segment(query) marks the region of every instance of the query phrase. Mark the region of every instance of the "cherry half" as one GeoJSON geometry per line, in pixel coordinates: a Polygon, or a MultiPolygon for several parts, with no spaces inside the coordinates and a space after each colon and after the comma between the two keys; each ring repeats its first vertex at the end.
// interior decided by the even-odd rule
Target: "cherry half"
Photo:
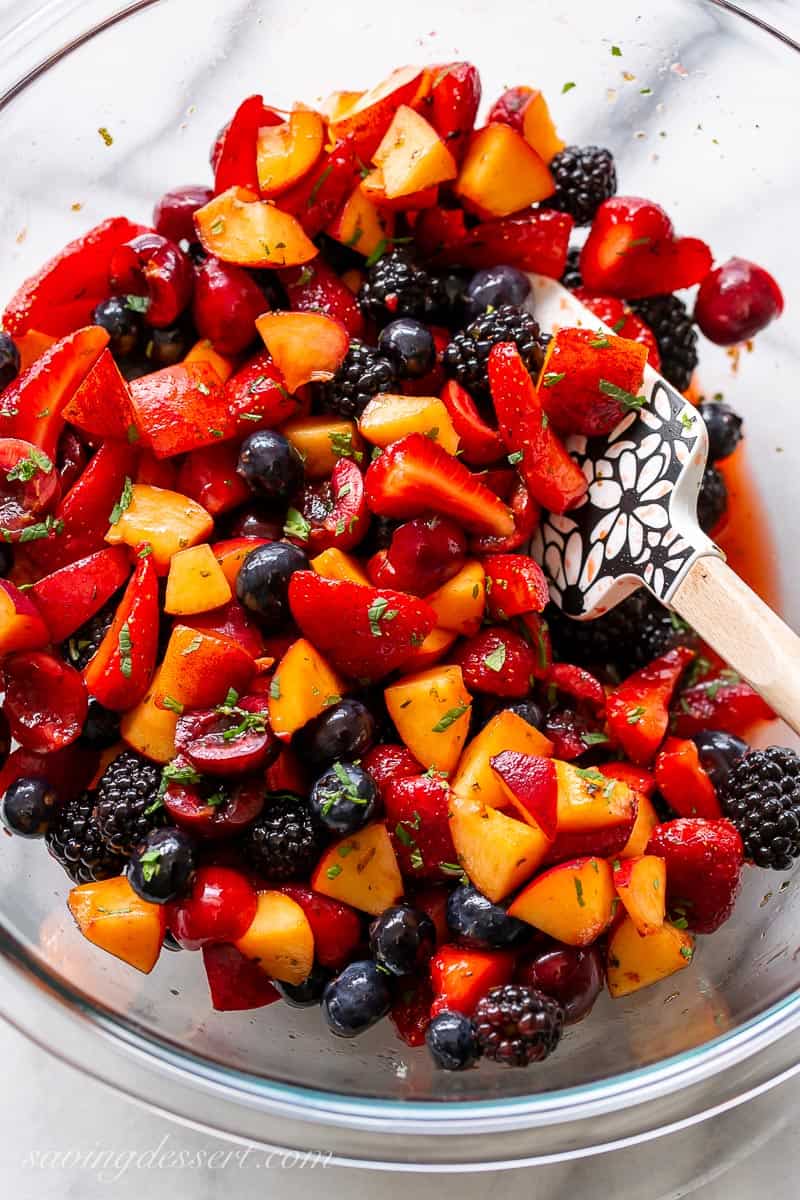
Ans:
{"type": "Polygon", "coordinates": [[[177,751],[185,756],[196,770],[207,775],[239,775],[265,768],[278,756],[279,745],[269,726],[268,701],[266,696],[252,695],[232,705],[183,714],[177,724],[175,739],[177,751]]]}
{"type": "Polygon", "coordinates": [[[154,328],[165,328],[174,324],[191,300],[194,282],[192,262],[175,243],[156,233],[144,233],[118,247],[112,255],[110,267],[110,283],[117,292],[147,297],[149,303],[144,314],[146,322],[154,328]]]}
{"type": "Polygon", "coordinates": [[[76,740],[82,731],[88,711],[88,696],[83,678],[75,668],[45,652],[35,651],[9,655],[4,665],[5,693],[3,708],[12,736],[27,750],[43,753],[64,749],[76,740]]]}
{"type": "Polygon", "coordinates": [[[370,578],[376,587],[387,587],[421,596],[428,595],[458,573],[464,563],[467,545],[464,533],[456,523],[444,516],[420,517],[404,523],[395,530],[387,550],[376,555],[369,565],[370,578]]]}
{"type": "Polygon", "coordinates": [[[210,201],[213,195],[211,189],[201,186],[190,185],[169,190],[156,203],[153,214],[153,225],[158,234],[175,243],[195,241],[194,213],[210,201]]]}
{"type": "Polygon", "coordinates": [[[589,1013],[604,986],[604,972],[601,954],[595,946],[583,948],[558,945],[541,952],[535,957],[520,965],[517,971],[517,982],[541,991],[557,1000],[564,1010],[566,1024],[576,1023],[589,1013]]]}
{"type": "Polygon", "coordinates": [[[176,768],[186,772],[187,779],[174,779],[169,785],[164,795],[164,805],[175,824],[199,838],[208,839],[221,839],[239,834],[259,816],[264,804],[266,788],[261,779],[249,777],[232,787],[212,779],[201,780],[186,759],[175,759],[176,768]]]}
{"type": "Polygon", "coordinates": [[[714,343],[725,346],[737,344],[751,338],[782,313],[784,305],[783,295],[775,279],[765,270],[752,262],[734,257],[708,274],[700,286],[696,301],[694,317],[705,336],[714,343]]]}
{"type": "Polygon", "coordinates": [[[189,894],[167,905],[167,925],[174,937],[184,949],[195,950],[210,942],[232,942],[242,936],[250,926],[255,915],[257,904],[256,893],[247,878],[239,872],[225,866],[207,866],[198,868],[189,894]]]}
{"type": "Polygon", "coordinates": [[[25,541],[25,530],[36,524],[43,515],[54,507],[61,493],[60,477],[52,462],[46,454],[33,444],[19,438],[0,438],[0,529],[3,539],[9,541],[25,541]]]}

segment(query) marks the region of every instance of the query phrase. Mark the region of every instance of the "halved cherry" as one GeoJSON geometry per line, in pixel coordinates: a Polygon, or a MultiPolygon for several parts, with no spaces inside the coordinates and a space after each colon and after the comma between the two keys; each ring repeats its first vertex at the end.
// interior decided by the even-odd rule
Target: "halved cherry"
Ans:
{"type": "Polygon", "coordinates": [[[62,494],[66,494],[81,475],[88,461],[89,455],[83,443],[75,430],[68,427],[63,430],[60,436],[57,449],[56,464],[62,494]]]}
{"type": "MultiPolygon", "coordinates": [[[[470,549],[478,554],[491,553],[506,553],[526,547],[538,526],[542,510],[533,498],[524,482],[518,474],[514,472],[515,478],[510,492],[503,496],[514,517],[515,527],[513,532],[505,538],[490,534],[483,534],[470,539],[470,549]]],[[[501,474],[499,472],[488,472],[488,476],[501,474]]]]}
{"type": "Polygon", "coordinates": [[[405,522],[394,531],[389,548],[375,555],[368,566],[371,581],[376,587],[391,588],[426,597],[458,573],[464,563],[466,552],[466,538],[460,526],[448,518],[434,515],[405,522]]]}
{"type": "Polygon", "coordinates": [[[186,757],[197,771],[210,775],[239,775],[265,768],[278,756],[279,744],[270,730],[268,714],[268,697],[253,694],[238,701],[233,705],[186,713],[178,721],[175,738],[176,749],[186,757]]]}
{"type": "Polygon", "coordinates": [[[36,523],[44,513],[54,508],[60,496],[59,476],[50,458],[41,450],[28,441],[16,438],[0,438],[0,530],[5,541],[25,541],[24,531],[36,523]]]}
{"type": "Polygon", "coordinates": [[[207,943],[235,941],[244,934],[254,918],[257,905],[256,893],[247,878],[239,872],[224,866],[207,866],[198,868],[188,895],[167,905],[166,919],[169,930],[184,949],[197,950],[207,943]]]}
{"type": "Polygon", "coordinates": [[[157,233],[175,243],[185,240],[191,242],[195,240],[195,234],[193,218],[195,212],[211,200],[213,195],[212,191],[206,187],[189,185],[168,191],[156,203],[153,214],[153,224],[157,233]]]}
{"type": "Polygon", "coordinates": [[[6,692],[3,707],[13,737],[28,750],[44,753],[62,749],[74,742],[80,734],[87,716],[88,698],[84,681],[77,670],[46,652],[34,651],[10,655],[6,660],[4,670],[6,692]]]}
{"type": "MultiPolygon", "coordinates": [[[[217,839],[233,836],[241,832],[258,817],[263,807],[265,796],[265,786],[259,779],[247,778],[233,787],[224,786],[212,778],[194,783],[175,780],[169,785],[164,795],[164,805],[176,824],[199,838],[217,839]]],[[[177,759],[176,764],[192,770],[188,760],[177,759]]]]}
{"type": "Polygon", "coordinates": [[[358,465],[351,460],[340,458],[334,469],[330,481],[306,487],[303,494],[301,514],[295,523],[287,523],[287,536],[305,549],[313,556],[334,547],[344,552],[355,547],[365,535],[368,523],[368,516],[364,490],[364,480],[358,465]]]}
{"type": "Polygon", "coordinates": [[[145,296],[150,300],[144,317],[149,324],[157,329],[172,325],[188,305],[193,292],[193,271],[191,261],[176,244],[157,233],[143,233],[117,248],[111,257],[110,276],[112,287],[121,292],[145,296]]]}

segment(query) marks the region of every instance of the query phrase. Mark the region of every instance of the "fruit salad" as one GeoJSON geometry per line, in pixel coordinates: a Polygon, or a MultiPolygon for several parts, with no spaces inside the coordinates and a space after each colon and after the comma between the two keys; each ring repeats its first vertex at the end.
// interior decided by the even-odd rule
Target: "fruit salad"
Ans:
{"type": "Polygon", "coordinates": [[[254,94],[241,102],[211,148],[211,183],[165,191],[148,222],[113,215],[69,244],[18,289],[3,311],[0,354],[0,653],[3,662],[1,818],[12,835],[41,839],[73,883],[66,902],[79,930],[92,944],[146,974],[165,950],[197,952],[215,1011],[317,1006],[332,1035],[352,1039],[388,1016],[404,1044],[427,1048],[438,1068],[462,1071],[482,1059],[524,1067],[555,1051],[565,1025],[585,1018],[603,989],[619,999],[691,967],[698,941],[731,917],[744,865],[787,870],[800,855],[800,759],[788,748],[750,749],[746,734],[772,714],[757,694],[643,589],[594,622],[575,623],[550,602],[547,576],[528,551],[543,510],[562,514],[582,502],[588,482],[565,446],[568,434],[607,435],[641,399],[647,362],[700,405],[712,446],[698,507],[703,529],[718,532],[729,508],[721,462],[736,452],[743,422],[723,401],[704,401],[693,383],[700,337],[734,346],[762,330],[783,308],[779,286],[763,268],[737,257],[717,265],[705,242],[679,233],[656,200],[620,194],[612,150],[564,143],[539,90],[513,86],[483,111],[477,67],[457,62],[399,69],[372,88],[281,111],[254,94]],[[532,271],[562,281],[609,329],[541,329],[529,300],[532,271]]]}

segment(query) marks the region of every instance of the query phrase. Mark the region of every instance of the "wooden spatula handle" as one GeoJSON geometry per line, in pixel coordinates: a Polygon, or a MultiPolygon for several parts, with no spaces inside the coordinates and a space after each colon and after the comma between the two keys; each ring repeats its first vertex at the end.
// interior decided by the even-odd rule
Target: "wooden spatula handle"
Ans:
{"type": "Polygon", "coordinates": [[[800,639],[731,569],[721,558],[709,556],[697,559],[672,597],[671,605],[730,666],[739,673],[796,732],[800,733],[800,639]]]}

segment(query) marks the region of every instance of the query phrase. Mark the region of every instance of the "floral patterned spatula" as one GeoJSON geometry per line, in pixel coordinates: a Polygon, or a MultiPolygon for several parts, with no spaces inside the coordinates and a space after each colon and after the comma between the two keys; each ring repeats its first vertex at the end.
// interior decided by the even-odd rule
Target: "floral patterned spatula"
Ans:
{"type": "MultiPolygon", "coordinates": [[[[683,619],[767,700],[771,707],[800,734],[800,639],[726,564],[721,550],[699,529],[696,503],[708,454],[708,434],[699,412],[649,366],[645,367],[644,404],[628,413],[607,437],[571,436],[566,445],[581,465],[590,487],[583,503],[563,515],[545,514],[532,549],[549,576],[552,599],[571,617],[584,621],[600,616],[642,585],[683,619]]],[[[528,306],[544,331],[574,326],[613,332],[557,281],[533,274],[528,306]]]]}

